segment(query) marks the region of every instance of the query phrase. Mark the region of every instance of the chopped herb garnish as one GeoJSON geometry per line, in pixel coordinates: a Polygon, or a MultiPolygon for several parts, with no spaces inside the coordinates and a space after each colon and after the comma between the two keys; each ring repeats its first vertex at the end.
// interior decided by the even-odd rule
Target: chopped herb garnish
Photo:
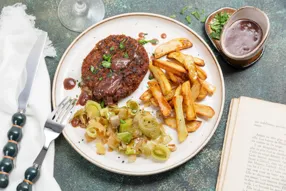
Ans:
{"type": "Polygon", "coordinates": [[[109,79],[113,74],[113,71],[111,69],[108,75],[109,79]]]}
{"type": "Polygon", "coordinates": [[[205,10],[203,8],[201,11],[201,14],[204,14],[205,12],[205,10]]]}
{"type": "Polygon", "coordinates": [[[169,16],[171,17],[169,18],[174,18],[172,19],[176,18],[176,15],[174,14],[169,16]]]}
{"type": "Polygon", "coordinates": [[[103,78],[101,77],[99,78],[100,82],[103,78]]]}
{"type": "Polygon", "coordinates": [[[203,23],[206,21],[207,17],[206,15],[201,21],[203,23]]]}
{"type": "Polygon", "coordinates": [[[82,84],[80,83],[82,82],[78,82],[78,87],[80,88],[82,84]]]}
{"type": "Polygon", "coordinates": [[[149,76],[149,80],[155,79],[154,78],[154,76],[150,74],[149,76]]]}
{"type": "Polygon", "coordinates": [[[76,95],[76,99],[77,98],[80,96],[76,95]]]}
{"type": "Polygon", "coordinates": [[[100,105],[102,109],[103,107],[104,109],[105,104],[104,101],[101,101],[100,105]]]}
{"type": "Polygon", "coordinates": [[[87,75],[86,80],[90,80],[90,76],[88,76],[87,75]]]}
{"type": "Polygon", "coordinates": [[[120,42],[119,47],[120,49],[124,49],[125,47],[124,42],[127,40],[125,39],[124,39],[120,42]]]}
{"type": "Polygon", "coordinates": [[[110,49],[110,51],[113,51],[114,49],[113,45],[110,49]]]}
{"type": "Polygon", "coordinates": [[[193,11],[191,14],[198,20],[200,20],[200,15],[198,11],[196,10],[197,11],[193,11]]]}
{"type": "Polygon", "coordinates": [[[98,73],[99,70],[97,69],[95,69],[95,67],[91,65],[90,67],[90,71],[94,74],[98,73]]]}
{"type": "Polygon", "coordinates": [[[125,120],[121,119],[120,118],[120,123],[123,124],[127,123],[126,122],[125,120]]]}
{"type": "Polygon", "coordinates": [[[220,38],[221,32],[223,27],[226,23],[229,18],[229,14],[225,12],[221,12],[217,14],[216,14],[210,25],[210,26],[212,30],[212,33],[211,31],[210,36],[214,39],[219,40],[220,38]]]}
{"type": "Polygon", "coordinates": [[[94,66],[91,65],[90,68],[90,70],[93,74],[95,70],[94,66]]]}
{"type": "Polygon", "coordinates": [[[192,19],[191,18],[188,14],[185,18],[189,25],[190,24],[191,24],[192,19]]]}
{"type": "Polygon", "coordinates": [[[111,62],[111,57],[113,57],[109,54],[104,54],[103,57],[104,60],[108,62],[111,62]]]}
{"type": "Polygon", "coordinates": [[[106,68],[110,68],[111,67],[111,63],[107,61],[102,61],[101,65],[106,68]]]}
{"type": "Polygon", "coordinates": [[[124,53],[124,58],[129,58],[129,56],[127,52],[124,53]]]}
{"type": "Polygon", "coordinates": [[[147,40],[145,39],[139,39],[138,42],[142,45],[144,45],[148,43],[157,44],[158,44],[158,40],[156,39],[147,40]]]}
{"type": "Polygon", "coordinates": [[[182,13],[182,16],[185,12],[189,7],[190,6],[186,6],[182,8],[180,12],[181,15],[182,13]]]}

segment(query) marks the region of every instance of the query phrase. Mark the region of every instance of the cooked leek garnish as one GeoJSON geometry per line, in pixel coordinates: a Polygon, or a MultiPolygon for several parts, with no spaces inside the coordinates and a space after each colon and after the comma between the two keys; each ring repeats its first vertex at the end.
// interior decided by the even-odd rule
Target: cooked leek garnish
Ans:
{"type": "Polygon", "coordinates": [[[136,102],[132,100],[129,100],[126,104],[128,108],[132,109],[131,110],[131,113],[136,114],[139,109],[139,104],[136,102]]]}
{"type": "Polygon", "coordinates": [[[132,139],[132,134],[128,132],[123,132],[121,133],[117,133],[117,135],[118,139],[119,139],[126,144],[128,144],[132,139]]]}
{"type": "Polygon", "coordinates": [[[89,119],[93,119],[97,117],[100,117],[100,112],[101,108],[100,104],[99,104],[96,102],[89,100],[88,100],[85,106],[85,110],[87,114],[87,116],[89,119]]]}
{"type": "Polygon", "coordinates": [[[158,144],[154,146],[151,152],[152,157],[157,160],[162,161],[164,161],[168,159],[170,155],[170,151],[168,147],[162,144],[158,144]]]}
{"type": "Polygon", "coordinates": [[[87,101],[85,107],[76,112],[72,118],[79,118],[79,126],[86,128],[85,138],[89,142],[101,140],[96,143],[96,149],[98,154],[104,155],[106,151],[105,145],[106,143],[110,150],[115,150],[129,156],[128,157],[128,162],[135,162],[137,155],[142,155],[146,157],[151,157],[157,160],[163,161],[168,159],[170,154],[170,150],[174,151],[176,147],[175,146],[169,147],[171,140],[172,140],[170,136],[166,134],[163,127],[151,113],[140,109],[139,105],[136,101],[129,100],[124,107],[120,107],[114,106],[102,108],[99,103],[92,101],[87,101]]]}
{"type": "Polygon", "coordinates": [[[133,120],[131,119],[128,119],[124,120],[124,123],[121,121],[119,129],[119,132],[127,132],[132,133],[133,132],[132,123],[133,120]]]}
{"type": "Polygon", "coordinates": [[[98,142],[97,144],[96,142],[96,146],[97,152],[96,150],[97,154],[104,155],[106,150],[105,149],[103,145],[101,144],[103,143],[98,142]]]}
{"type": "Polygon", "coordinates": [[[91,126],[87,128],[86,131],[87,135],[91,138],[95,139],[97,136],[97,132],[95,127],[91,126]]]}

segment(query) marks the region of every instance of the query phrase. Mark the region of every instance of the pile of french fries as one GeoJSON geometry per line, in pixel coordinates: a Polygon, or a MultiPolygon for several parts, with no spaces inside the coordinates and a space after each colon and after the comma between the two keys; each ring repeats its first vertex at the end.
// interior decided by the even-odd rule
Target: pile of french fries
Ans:
{"type": "Polygon", "coordinates": [[[216,112],[209,106],[205,105],[196,102],[203,100],[208,95],[213,95],[216,88],[206,81],[207,77],[207,73],[202,69],[205,65],[204,60],[180,52],[180,50],[186,49],[192,47],[192,42],[185,38],[177,38],[158,46],[155,50],[154,54],[154,58],[149,65],[149,69],[153,75],[154,79],[150,80],[148,83],[149,88],[139,98],[144,102],[160,108],[160,111],[164,119],[165,124],[177,130],[179,142],[183,142],[187,138],[188,133],[196,131],[201,125],[202,121],[197,120],[197,115],[206,118],[212,118],[216,112]],[[158,59],[166,55],[169,60],[162,60],[158,59]]]}

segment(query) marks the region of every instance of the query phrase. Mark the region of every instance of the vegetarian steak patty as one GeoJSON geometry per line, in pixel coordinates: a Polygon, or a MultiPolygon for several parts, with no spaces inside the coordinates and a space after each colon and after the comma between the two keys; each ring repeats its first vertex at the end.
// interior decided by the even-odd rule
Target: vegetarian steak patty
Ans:
{"type": "Polygon", "coordinates": [[[107,105],[111,105],[126,97],[136,90],[146,74],[148,70],[149,60],[147,53],[143,46],[138,43],[136,39],[123,35],[111,35],[106,38],[98,42],[94,48],[83,61],[82,68],[82,90],[88,92],[90,98],[96,101],[103,101],[107,105]]]}

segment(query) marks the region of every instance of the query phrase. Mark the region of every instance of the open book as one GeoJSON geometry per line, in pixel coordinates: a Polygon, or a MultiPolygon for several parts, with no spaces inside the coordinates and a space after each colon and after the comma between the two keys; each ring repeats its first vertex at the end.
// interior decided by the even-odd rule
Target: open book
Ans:
{"type": "Polygon", "coordinates": [[[286,105],[268,102],[261,100],[244,97],[240,97],[239,99],[233,99],[231,103],[225,137],[216,191],[286,191],[286,105]]]}

